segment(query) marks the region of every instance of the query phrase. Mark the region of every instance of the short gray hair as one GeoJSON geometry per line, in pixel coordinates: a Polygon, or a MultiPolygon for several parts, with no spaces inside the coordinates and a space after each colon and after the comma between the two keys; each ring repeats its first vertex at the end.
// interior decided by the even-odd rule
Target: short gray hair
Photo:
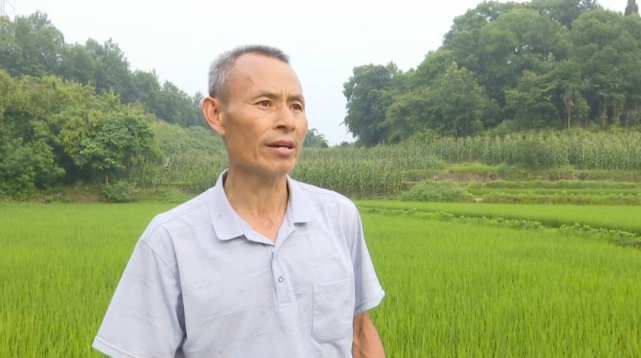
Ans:
{"type": "Polygon", "coordinates": [[[237,58],[245,54],[254,53],[269,57],[275,58],[289,64],[289,57],[281,50],[277,48],[264,45],[244,45],[223,53],[219,55],[217,59],[211,63],[209,71],[208,81],[209,97],[224,97],[227,83],[231,74],[237,58]]]}

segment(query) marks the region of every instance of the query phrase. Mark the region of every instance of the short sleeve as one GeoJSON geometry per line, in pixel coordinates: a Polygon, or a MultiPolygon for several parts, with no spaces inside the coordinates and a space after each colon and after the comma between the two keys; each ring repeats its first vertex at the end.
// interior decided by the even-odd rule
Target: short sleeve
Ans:
{"type": "Polygon", "coordinates": [[[355,304],[354,317],[362,313],[378,306],[383,300],[385,293],[378,279],[365,239],[361,218],[355,205],[353,208],[354,213],[351,217],[350,244],[349,242],[354,271],[355,295],[355,304]]]}
{"type": "Polygon", "coordinates": [[[136,245],[114,294],[93,344],[93,348],[111,357],[118,358],[150,357],[159,358],[174,358],[184,339],[184,317],[178,281],[170,269],[151,248],[147,242],[140,240],[136,245]]]}

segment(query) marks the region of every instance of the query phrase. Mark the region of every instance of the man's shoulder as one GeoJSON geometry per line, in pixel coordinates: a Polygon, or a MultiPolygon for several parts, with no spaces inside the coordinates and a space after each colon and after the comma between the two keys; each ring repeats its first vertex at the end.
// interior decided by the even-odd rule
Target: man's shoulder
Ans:
{"type": "Polygon", "coordinates": [[[158,236],[162,236],[163,233],[177,235],[189,230],[211,224],[208,201],[209,195],[209,191],[205,191],[197,196],[169,210],[156,215],[150,222],[140,240],[150,243],[158,236]]]}
{"type": "Polygon", "coordinates": [[[303,182],[294,180],[294,181],[299,187],[308,197],[311,205],[317,208],[323,208],[323,207],[336,209],[337,208],[342,211],[350,211],[357,210],[354,202],[344,195],[332,190],[323,188],[303,182]]]}

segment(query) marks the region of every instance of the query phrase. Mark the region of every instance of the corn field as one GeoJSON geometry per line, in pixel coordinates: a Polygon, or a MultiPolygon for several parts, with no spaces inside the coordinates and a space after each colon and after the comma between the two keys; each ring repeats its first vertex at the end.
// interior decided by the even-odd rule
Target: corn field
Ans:
{"type": "MultiPolygon", "coordinates": [[[[295,179],[314,185],[336,191],[343,194],[361,198],[368,197],[385,197],[397,195],[402,191],[406,169],[434,169],[440,164],[434,156],[408,157],[402,150],[395,148],[391,150],[371,149],[341,149],[305,150],[291,176],[295,179]],[[381,155],[373,155],[377,151],[381,155]]],[[[201,156],[177,156],[169,159],[170,167],[166,171],[162,164],[150,163],[134,169],[129,179],[142,187],[161,185],[177,186],[195,192],[201,192],[214,185],[219,175],[227,166],[227,159],[223,157],[201,156]]]]}
{"type": "MultiPolygon", "coordinates": [[[[560,134],[509,135],[503,138],[495,137],[477,137],[462,139],[442,138],[427,142],[362,148],[305,149],[296,168],[292,174],[293,178],[357,198],[370,198],[394,196],[402,192],[406,174],[411,170],[426,170],[443,168],[444,161],[450,163],[479,162],[492,165],[504,163],[542,169],[571,165],[578,169],[641,170],[641,133],[635,132],[616,134],[581,132],[564,132],[560,134]]],[[[227,159],[223,156],[217,157],[206,155],[183,155],[170,158],[170,168],[166,171],[162,164],[150,163],[134,169],[129,179],[144,187],[159,185],[177,186],[195,192],[201,192],[214,185],[218,176],[227,166],[227,159]]]]}
{"type": "Polygon", "coordinates": [[[511,164],[521,164],[529,160],[536,161],[541,168],[552,168],[567,165],[572,165],[578,169],[633,170],[641,170],[641,133],[637,132],[611,134],[603,132],[593,133],[584,131],[580,132],[564,132],[557,134],[508,135],[504,138],[480,137],[474,137],[463,139],[443,138],[427,143],[415,144],[422,147],[421,151],[431,154],[450,163],[477,162],[493,165],[504,163],[511,164]]]}

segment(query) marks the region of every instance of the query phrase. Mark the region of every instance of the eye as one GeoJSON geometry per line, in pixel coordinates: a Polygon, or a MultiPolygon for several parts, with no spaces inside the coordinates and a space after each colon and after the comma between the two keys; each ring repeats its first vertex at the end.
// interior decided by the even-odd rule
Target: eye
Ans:
{"type": "Polygon", "coordinates": [[[302,111],[303,109],[301,105],[299,104],[295,104],[291,107],[294,109],[298,111],[302,111]]]}
{"type": "Polygon", "coordinates": [[[270,102],[265,100],[266,101],[260,101],[258,104],[261,106],[265,106],[265,107],[270,105],[270,102]]]}

